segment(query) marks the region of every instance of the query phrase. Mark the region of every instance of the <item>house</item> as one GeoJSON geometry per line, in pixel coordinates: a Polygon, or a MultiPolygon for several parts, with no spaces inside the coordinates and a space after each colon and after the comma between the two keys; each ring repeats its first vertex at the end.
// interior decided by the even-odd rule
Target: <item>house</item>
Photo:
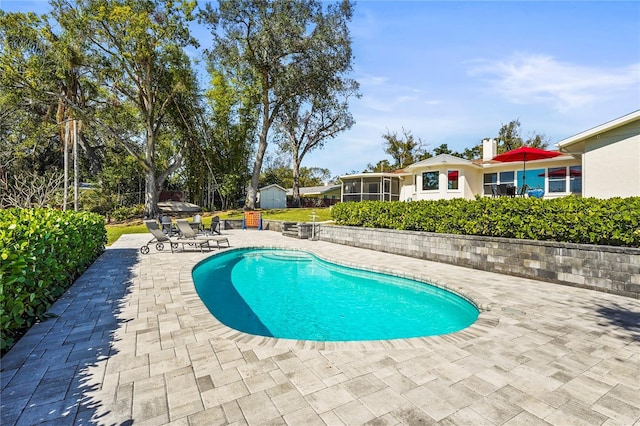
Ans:
{"type": "Polygon", "coordinates": [[[640,110],[634,112],[560,141],[557,145],[560,151],[580,158],[582,170],[584,170],[582,193],[583,197],[590,197],[603,198],[640,196],[640,110]]]}
{"type": "Polygon", "coordinates": [[[267,209],[286,208],[286,189],[276,184],[272,184],[259,189],[258,200],[260,203],[260,208],[267,209]]]}
{"type": "Polygon", "coordinates": [[[441,154],[410,165],[399,171],[388,173],[366,173],[341,176],[342,188],[342,201],[380,200],[385,201],[433,200],[459,198],[472,199],[479,196],[514,195],[523,193],[548,199],[573,195],[602,198],[640,196],[640,110],[557,142],[558,151],[550,151],[550,158],[523,161],[501,162],[494,159],[497,155],[497,143],[491,139],[483,140],[483,158],[471,161],[448,154],[441,154]]]}
{"type": "Polygon", "coordinates": [[[447,154],[441,154],[418,162],[408,166],[403,170],[390,173],[366,173],[342,176],[343,189],[342,201],[382,200],[391,201],[395,200],[408,201],[449,199],[458,198],[473,199],[477,196],[495,196],[497,188],[511,188],[514,195],[522,190],[522,182],[526,180],[527,189],[537,191],[546,198],[554,198],[579,192],[581,178],[580,161],[571,155],[565,154],[542,160],[527,161],[526,166],[521,162],[502,163],[491,159],[497,155],[495,140],[484,140],[483,145],[483,159],[473,161],[447,154]]]}
{"type": "MultiPolygon", "coordinates": [[[[341,190],[342,186],[338,184],[339,185],[331,185],[307,187],[299,187],[299,193],[304,205],[314,206],[321,205],[327,207],[339,202],[341,198],[341,190]]],[[[293,197],[293,189],[289,188],[286,193],[287,197],[293,197]]]]}

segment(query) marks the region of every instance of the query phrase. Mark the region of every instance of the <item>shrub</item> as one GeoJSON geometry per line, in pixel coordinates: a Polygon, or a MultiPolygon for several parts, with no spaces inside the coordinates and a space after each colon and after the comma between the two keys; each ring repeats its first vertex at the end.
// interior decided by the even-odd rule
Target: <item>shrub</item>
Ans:
{"type": "Polygon", "coordinates": [[[10,348],[21,335],[38,320],[44,319],[44,314],[51,305],[70,285],[103,251],[106,240],[106,231],[103,217],[94,213],[66,211],[66,212],[49,209],[9,209],[0,211],[0,348],[3,353],[10,348]]]}
{"type": "Polygon", "coordinates": [[[561,198],[547,200],[534,198],[480,198],[473,200],[460,199],[410,202],[389,202],[373,201],[340,203],[332,207],[332,216],[337,223],[343,225],[473,235],[592,244],[634,247],[640,247],[640,197],[600,199],[569,196],[561,198]]]}
{"type": "Polygon", "coordinates": [[[117,222],[120,222],[136,218],[141,218],[144,214],[144,205],[141,204],[130,207],[122,206],[112,210],[110,214],[110,218],[117,222]]]}

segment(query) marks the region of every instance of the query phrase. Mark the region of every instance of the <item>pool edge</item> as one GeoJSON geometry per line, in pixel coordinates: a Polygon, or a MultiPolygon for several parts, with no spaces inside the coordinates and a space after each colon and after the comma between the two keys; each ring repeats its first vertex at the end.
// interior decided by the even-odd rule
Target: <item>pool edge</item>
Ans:
{"type": "Polygon", "coordinates": [[[215,339],[230,340],[242,344],[284,349],[338,351],[349,351],[403,349],[417,349],[436,348],[444,343],[467,341],[478,338],[486,334],[487,330],[495,327],[499,322],[499,317],[491,311],[492,302],[473,292],[465,291],[442,282],[413,274],[405,274],[389,268],[372,267],[325,257],[309,248],[295,248],[276,245],[253,245],[251,246],[236,247],[213,253],[202,259],[185,264],[180,270],[179,277],[180,290],[187,305],[185,307],[193,317],[201,321],[200,326],[215,339]],[[464,329],[451,333],[433,336],[380,340],[344,341],[318,341],[277,338],[249,334],[229,327],[219,321],[208,309],[198,295],[192,275],[194,268],[212,257],[232,251],[253,249],[280,249],[305,252],[311,254],[319,259],[342,266],[363,270],[369,270],[398,277],[410,279],[440,288],[463,298],[478,309],[478,317],[474,323],[464,329]]]}

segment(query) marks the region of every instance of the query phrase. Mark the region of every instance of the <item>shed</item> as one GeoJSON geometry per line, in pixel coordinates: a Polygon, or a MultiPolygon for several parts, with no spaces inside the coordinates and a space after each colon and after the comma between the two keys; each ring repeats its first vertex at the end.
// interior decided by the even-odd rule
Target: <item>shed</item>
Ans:
{"type": "Polygon", "coordinates": [[[265,209],[286,208],[286,189],[276,184],[272,184],[259,189],[259,194],[260,208],[265,209]]]}

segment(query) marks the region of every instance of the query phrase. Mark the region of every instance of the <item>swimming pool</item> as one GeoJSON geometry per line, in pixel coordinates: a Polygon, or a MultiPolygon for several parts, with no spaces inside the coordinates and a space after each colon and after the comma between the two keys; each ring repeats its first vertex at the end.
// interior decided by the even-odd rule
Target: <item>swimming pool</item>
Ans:
{"type": "Polygon", "coordinates": [[[346,267],[325,261],[307,252],[281,249],[234,249],[209,258],[196,265],[192,273],[196,291],[211,313],[222,323],[237,330],[254,335],[301,340],[324,341],[345,341],[380,340],[429,336],[451,333],[466,328],[475,322],[479,313],[477,308],[464,298],[435,286],[404,278],[346,267]]]}

